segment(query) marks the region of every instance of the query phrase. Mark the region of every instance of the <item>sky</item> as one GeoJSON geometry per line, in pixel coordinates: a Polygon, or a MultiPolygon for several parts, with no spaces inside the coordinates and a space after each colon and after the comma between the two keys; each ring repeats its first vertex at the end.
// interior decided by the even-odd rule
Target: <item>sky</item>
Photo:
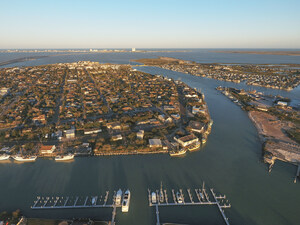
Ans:
{"type": "Polygon", "coordinates": [[[38,48],[167,48],[300,48],[300,0],[181,0],[110,0],[38,0],[0,0],[0,49],[38,48]]]}

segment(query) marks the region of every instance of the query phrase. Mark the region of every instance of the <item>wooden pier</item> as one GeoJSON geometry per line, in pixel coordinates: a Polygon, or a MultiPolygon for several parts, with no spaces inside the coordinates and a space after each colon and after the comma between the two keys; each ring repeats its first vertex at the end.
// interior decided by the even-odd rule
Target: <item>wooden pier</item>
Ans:
{"type": "Polygon", "coordinates": [[[148,189],[148,194],[149,206],[151,207],[155,207],[156,211],[156,225],[160,225],[159,212],[159,207],[174,206],[193,206],[216,205],[218,208],[223,218],[226,225],[229,225],[229,221],[224,212],[224,209],[229,208],[232,206],[228,203],[224,201],[226,201],[226,196],[224,195],[216,195],[213,189],[211,189],[207,192],[205,189],[205,185],[203,183],[202,188],[199,188],[195,189],[195,193],[192,192],[191,189],[187,189],[186,191],[182,189],[179,189],[176,193],[174,189],[171,189],[171,193],[173,198],[173,202],[169,202],[168,199],[167,190],[163,190],[164,196],[164,202],[155,201],[157,202],[155,203],[152,202],[151,193],[156,193],[158,197],[158,190],[150,191],[152,190],[148,189]],[[182,203],[179,203],[177,195],[181,196],[182,200],[182,203]],[[212,197],[213,201],[210,200],[210,196],[212,197]],[[184,193],[188,193],[187,194],[185,198],[184,193]]]}
{"type": "Polygon", "coordinates": [[[81,208],[95,208],[112,207],[110,208],[117,207],[122,207],[120,206],[115,206],[114,203],[115,199],[115,194],[113,195],[112,202],[111,204],[108,204],[109,198],[109,191],[106,191],[103,201],[102,200],[102,196],[86,196],[82,197],[76,196],[71,197],[71,196],[62,197],[56,196],[57,197],[44,196],[46,197],[37,196],[37,197],[31,209],[62,209],[81,208]]]}

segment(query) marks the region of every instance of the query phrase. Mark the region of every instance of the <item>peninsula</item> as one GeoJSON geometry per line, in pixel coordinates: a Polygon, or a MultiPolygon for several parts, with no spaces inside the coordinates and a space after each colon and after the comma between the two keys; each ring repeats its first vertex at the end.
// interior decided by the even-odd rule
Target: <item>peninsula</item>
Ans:
{"type": "Polygon", "coordinates": [[[278,89],[291,90],[296,87],[300,84],[300,65],[267,65],[245,64],[206,64],[165,57],[158,57],[160,58],[143,59],[133,60],[136,62],[143,63],[144,65],[160,67],[161,68],[175,71],[190,74],[190,75],[206,77],[215,79],[220,80],[233,82],[237,83],[244,82],[249,85],[263,86],[264,87],[278,89]]]}
{"type": "Polygon", "coordinates": [[[182,82],[137,71],[129,65],[109,64],[103,64],[85,61],[73,63],[63,63],[41,66],[4,68],[0,69],[1,84],[0,115],[0,138],[2,145],[0,152],[10,155],[16,155],[13,159],[23,161],[28,160],[33,161],[35,156],[44,157],[54,157],[58,161],[84,155],[110,155],[168,153],[172,156],[184,155],[188,151],[193,151],[198,149],[204,144],[211,129],[212,123],[203,93],[186,85],[182,82]]]}
{"type": "Polygon", "coordinates": [[[218,87],[217,89],[247,112],[250,118],[256,126],[259,136],[263,143],[263,149],[264,161],[270,165],[269,170],[271,170],[274,164],[276,159],[295,164],[300,164],[300,125],[299,110],[298,106],[293,106],[290,99],[279,96],[264,95],[263,93],[254,91],[246,91],[234,88],[218,87]]]}

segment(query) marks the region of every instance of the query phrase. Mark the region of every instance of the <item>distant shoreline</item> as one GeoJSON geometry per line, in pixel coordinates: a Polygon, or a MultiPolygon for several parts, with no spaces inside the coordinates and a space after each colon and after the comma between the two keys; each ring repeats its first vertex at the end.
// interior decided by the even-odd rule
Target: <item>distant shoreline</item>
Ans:
{"type": "Polygon", "coordinates": [[[281,55],[296,56],[300,56],[300,51],[235,51],[229,50],[226,50],[222,51],[212,51],[210,52],[221,53],[231,53],[248,54],[253,54],[270,55],[281,55]]]}

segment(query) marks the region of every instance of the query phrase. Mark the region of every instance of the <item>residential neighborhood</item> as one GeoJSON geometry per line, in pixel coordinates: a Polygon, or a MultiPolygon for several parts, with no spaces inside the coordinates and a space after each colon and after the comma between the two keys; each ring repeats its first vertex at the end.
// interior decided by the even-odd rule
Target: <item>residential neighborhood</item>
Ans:
{"type": "Polygon", "coordinates": [[[233,82],[237,83],[244,82],[248,85],[261,86],[269,88],[277,89],[281,89],[290,91],[299,85],[300,81],[299,77],[300,71],[298,65],[271,65],[249,64],[221,64],[215,63],[213,64],[199,63],[171,58],[165,57],[160,57],[155,59],[144,59],[134,60],[137,62],[152,66],[156,66],[161,68],[175,71],[192,75],[210,78],[225,81],[233,82]]]}
{"type": "Polygon", "coordinates": [[[22,155],[26,157],[34,155],[41,157],[58,157],[70,154],[77,156],[134,154],[169,153],[173,156],[182,155],[188,150],[197,150],[204,144],[211,129],[212,122],[203,94],[180,81],[176,81],[159,75],[153,75],[137,71],[129,65],[107,64],[102,64],[95,62],[84,61],[75,63],[62,63],[50,65],[20,68],[16,67],[0,69],[1,85],[0,137],[3,148],[9,147],[7,153],[22,155]]]}

